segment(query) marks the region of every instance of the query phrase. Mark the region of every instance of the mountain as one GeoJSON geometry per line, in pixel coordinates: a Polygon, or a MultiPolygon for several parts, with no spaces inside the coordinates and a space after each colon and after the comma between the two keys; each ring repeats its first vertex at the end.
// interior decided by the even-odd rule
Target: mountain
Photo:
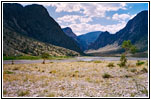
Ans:
{"type": "Polygon", "coordinates": [[[41,5],[34,4],[23,7],[22,5],[14,3],[4,3],[3,6],[3,24],[5,28],[5,29],[12,30],[12,31],[20,34],[34,39],[38,41],[50,44],[57,46],[63,47],[68,49],[76,51],[82,54],[83,53],[74,40],[70,37],[65,34],[62,30],[58,23],[50,16],[49,15],[46,9],[41,5]]]}
{"type": "Polygon", "coordinates": [[[149,50],[148,49],[148,11],[143,11],[139,13],[134,17],[134,18],[129,21],[128,22],[126,26],[122,29],[114,34],[110,34],[109,32],[102,32],[96,41],[89,46],[89,49],[98,49],[107,46],[115,44],[121,45],[124,40],[131,40],[132,44],[136,45],[141,53],[142,52],[149,50]]]}
{"type": "Polygon", "coordinates": [[[64,28],[62,29],[65,34],[70,37],[76,40],[78,39],[76,39],[77,37],[75,33],[74,34],[71,28],[69,27],[64,28]]]}
{"type": "Polygon", "coordinates": [[[38,41],[34,39],[21,34],[7,28],[3,27],[3,34],[4,32],[3,39],[3,52],[4,56],[25,55],[31,55],[38,56],[45,52],[46,54],[46,52],[50,54],[52,56],[76,56],[80,55],[80,54],[74,51],[60,47],[45,43],[38,41]]]}
{"type": "Polygon", "coordinates": [[[88,45],[89,45],[95,41],[99,36],[102,32],[100,31],[93,31],[95,32],[91,32],[81,35],[78,36],[77,39],[82,46],[84,51],[85,50],[88,49],[88,45]]]}

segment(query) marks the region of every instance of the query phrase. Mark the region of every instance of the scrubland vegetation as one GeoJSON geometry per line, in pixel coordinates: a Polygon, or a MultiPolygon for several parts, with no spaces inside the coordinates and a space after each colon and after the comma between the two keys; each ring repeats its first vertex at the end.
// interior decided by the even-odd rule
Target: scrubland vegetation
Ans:
{"type": "Polygon", "coordinates": [[[126,67],[121,67],[118,65],[121,61],[91,61],[87,62],[83,61],[75,62],[53,62],[44,64],[40,63],[34,64],[5,64],[3,67],[3,96],[6,97],[147,97],[148,95],[148,65],[147,61],[129,61],[128,59],[126,67]],[[140,64],[137,64],[141,62],[145,62],[140,64]]]}

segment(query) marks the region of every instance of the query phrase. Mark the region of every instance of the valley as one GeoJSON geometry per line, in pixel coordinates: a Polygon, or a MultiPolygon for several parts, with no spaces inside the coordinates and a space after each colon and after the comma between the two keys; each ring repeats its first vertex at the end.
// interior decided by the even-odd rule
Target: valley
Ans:
{"type": "Polygon", "coordinates": [[[133,98],[137,97],[146,98],[149,96],[149,77],[150,63],[148,53],[150,49],[148,46],[149,37],[148,39],[148,10],[142,9],[134,13],[132,9],[128,11],[125,5],[120,3],[114,4],[110,3],[106,4],[100,3],[96,4],[80,3],[76,5],[68,3],[61,4],[48,2],[49,6],[44,4],[40,4],[35,2],[35,4],[30,4],[28,5],[20,3],[3,3],[3,20],[2,35],[3,39],[2,44],[2,65],[2,89],[4,98],[11,97],[15,97],[19,98],[26,97],[32,97],[36,98],[41,97],[53,98],[70,97],[94,98],[99,97],[99,98],[118,97],[128,97],[133,98]],[[107,11],[99,10],[97,8],[101,9],[105,6],[107,11]],[[108,9],[113,7],[111,6],[120,7],[117,9],[108,9]],[[116,10],[123,10],[123,15],[121,11],[116,14],[116,10]],[[119,23],[125,26],[120,29],[119,23]],[[95,8],[93,11],[88,8],[95,8]],[[109,16],[106,12],[110,12],[109,16]],[[130,16],[129,11],[132,11],[130,16]],[[114,31],[118,29],[118,31],[114,31]]]}

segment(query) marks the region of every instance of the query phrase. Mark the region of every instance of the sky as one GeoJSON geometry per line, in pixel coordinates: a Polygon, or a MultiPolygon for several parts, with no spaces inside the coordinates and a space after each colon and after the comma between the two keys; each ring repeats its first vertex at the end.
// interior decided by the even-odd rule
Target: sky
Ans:
{"type": "Polygon", "coordinates": [[[100,2],[89,2],[83,3],[85,2],[80,3],[76,2],[72,3],[63,2],[59,3],[55,2],[33,2],[35,3],[28,2],[23,2],[19,4],[22,4],[23,6],[33,4],[39,4],[45,6],[49,14],[61,27],[61,28],[70,27],[75,34],[77,35],[81,35],[89,32],[96,31],[107,31],[111,33],[112,34],[114,34],[121,29],[124,28],[127,22],[134,17],[140,12],[144,10],[148,10],[148,3],[127,3],[125,2],[113,3],[106,2],[108,3],[100,2]]]}

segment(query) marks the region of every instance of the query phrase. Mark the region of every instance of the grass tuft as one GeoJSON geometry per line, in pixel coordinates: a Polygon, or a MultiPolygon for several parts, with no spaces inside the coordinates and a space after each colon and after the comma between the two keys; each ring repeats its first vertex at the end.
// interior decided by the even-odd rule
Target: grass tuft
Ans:
{"type": "Polygon", "coordinates": [[[111,75],[107,73],[105,73],[101,76],[104,78],[111,78],[111,75]]]}
{"type": "Polygon", "coordinates": [[[29,91],[25,90],[27,91],[20,91],[18,92],[18,96],[24,96],[29,94],[29,91]]]}
{"type": "Polygon", "coordinates": [[[54,93],[50,93],[46,96],[49,97],[55,97],[55,94],[54,93]]]}
{"type": "Polygon", "coordinates": [[[136,66],[140,66],[144,64],[145,62],[137,60],[136,66]]]}
{"type": "Polygon", "coordinates": [[[5,90],[3,90],[3,95],[7,94],[7,91],[5,90]]]}
{"type": "Polygon", "coordinates": [[[96,61],[92,61],[95,63],[102,63],[102,61],[98,61],[100,60],[96,61]]]}
{"type": "Polygon", "coordinates": [[[132,69],[129,71],[134,72],[138,71],[136,70],[138,69],[132,69]]]}
{"type": "Polygon", "coordinates": [[[115,63],[110,63],[106,66],[111,67],[115,67],[114,64],[115,63]]]}
{"type": "Polygon", "coordinates": [[[144,67],[141,71],[142,72],[147,73],[148,72],[147,68],[144,67]]]}
{"type": "Polygon", "coordinates": [[[49,73],[55,74],[57,71],[55,70],[51,70],[49,73]]]}

